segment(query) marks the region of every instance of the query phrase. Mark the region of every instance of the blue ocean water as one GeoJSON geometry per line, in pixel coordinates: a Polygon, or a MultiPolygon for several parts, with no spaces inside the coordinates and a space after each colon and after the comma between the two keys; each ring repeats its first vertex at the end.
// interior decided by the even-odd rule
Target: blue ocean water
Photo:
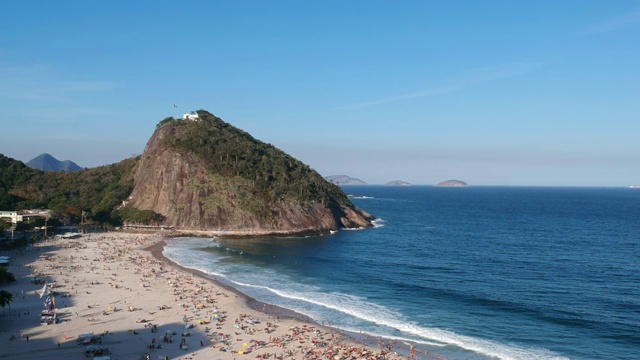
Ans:
{"type": "Polygon", "coordinates": [[[342,230],[330,236],[296,238],[228,239],[181,238],[169,240],[163,254],[182,265],[203,271],[259,300],[295,310],[331,327],[397,339],[448,359],[640,359],[640,190],[623,188],[472,187],[466,188],[349,186],[343,189],[353,196],[353,203],[379,218],[374,229],[350,231],[342,230]]]}

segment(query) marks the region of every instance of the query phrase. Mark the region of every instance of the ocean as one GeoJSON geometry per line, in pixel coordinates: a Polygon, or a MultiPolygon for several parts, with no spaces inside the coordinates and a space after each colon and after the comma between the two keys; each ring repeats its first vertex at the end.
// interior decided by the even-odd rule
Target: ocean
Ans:
{"type": "Polygon", "coordinates": [[[640,189],[616,188],[491,187],[444,188],[427,186],[344,186],[356,205],[377,217],[375,228],[360,230],[341,230],[330,236],[246,239],[179,238],[168,240],[163,254],[183,266],[200,270],[258,300],[291,309],[327,326],[413,344],[419,349],[426,349],[430,360],[435,355],[448,359],[640,359],[640,189]]]}

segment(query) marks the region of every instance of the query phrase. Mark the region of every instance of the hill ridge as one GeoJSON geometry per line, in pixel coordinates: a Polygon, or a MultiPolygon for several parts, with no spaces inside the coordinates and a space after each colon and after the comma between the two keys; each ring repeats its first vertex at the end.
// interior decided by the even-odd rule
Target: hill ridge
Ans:
{"type": "Polygon", "coordinates": [[[65,160],[61,161],[57,159],[53,156],[47,153],[43,153],[28,161],[26,164],[28,167],[44,171],[61,171],[72,172],[82,170],[82,168],[74,162],[69,160],[65,160]]]}

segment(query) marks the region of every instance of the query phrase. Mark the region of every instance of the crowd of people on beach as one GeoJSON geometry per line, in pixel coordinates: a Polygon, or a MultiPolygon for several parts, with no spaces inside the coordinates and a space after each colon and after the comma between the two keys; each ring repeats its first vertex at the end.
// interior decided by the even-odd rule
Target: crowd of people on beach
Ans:
{"type": "MultiPolygon", "coordinates": [[[[38,250],[42,256],[24,266],[22,281],[29,278],[38,278],[56,284],[56,295],[60,300],[56,310],[63,322],[42,329],[34,322],[8,323],[0,319],[0,326],[14,325],[28,340],[29,336],[40,341],[31,351],[36,355],[37,345],[48,351],[43,344],[50,342],[55,351],[70,352],[78,345],[72,340],[82,334],[95,334],[99,342],[81,343],[86,349],[108,350],[116,358],[127,358],[131,355],[188,359],[233,358],[244,356],[260,359],[364,359],[368,360],[391,359],[432,359],[437,357],[408,346],[404,355],[398,353],[392,342],[379,341],[377,347],[362,343],[338,330],[312,323],[303,318],[283,318],[273,313],[267,304],[251,306],[244,297],[194,273],[173,264],[161,255],[162,244],[155,235],[118,234],[100,235],[91,234],[72,241],[56,240],[40,245],[38,250]],[[99,345],[104,347],[86,348],[90,345],[99,345]],[[152,245],[157,248],[144,250],[152,245]]],[[[26,290],[31,305],[25,305],[25,311],[31,311],[39,301],[37,291],[26,290]]]]}

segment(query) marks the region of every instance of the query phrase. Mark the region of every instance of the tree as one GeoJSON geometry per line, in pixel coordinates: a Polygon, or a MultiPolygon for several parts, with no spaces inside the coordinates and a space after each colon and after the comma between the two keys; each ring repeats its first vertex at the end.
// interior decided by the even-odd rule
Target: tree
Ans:
{"type": "Polygon", "coordinates": [[[5,306],[8,306],[13,300],[13,294],[5,290],[0,290],[0,306],[2,307],[3,311],[3,316],[4,314],[4,310],[5,306]]]}
{"type": "Polygon", "coordinates": [[[0,267],[0,284],[10,282],[14,282],[16,281],[15,277],[12,273],[8,272],[6,268],[4,267],[0,267]]]}

